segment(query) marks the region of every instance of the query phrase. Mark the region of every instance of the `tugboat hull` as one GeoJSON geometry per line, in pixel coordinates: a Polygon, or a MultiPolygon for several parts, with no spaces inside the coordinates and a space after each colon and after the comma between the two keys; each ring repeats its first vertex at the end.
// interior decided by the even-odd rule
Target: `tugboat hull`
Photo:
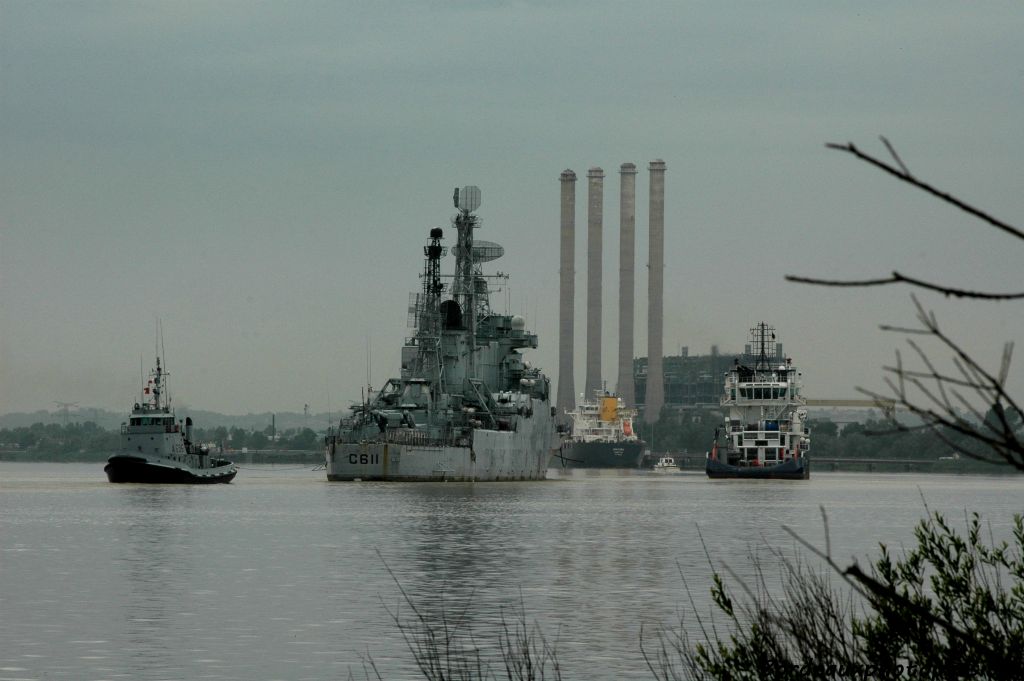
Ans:
{"type": "Polygon", "coordinates": [[[731,478],[748,479],[771,479],[804,480],[809,479],[810,465],[808,458],[802,458],[789,459],[780,464],[768,466],[747,466],[741,467],[728,464],[716,459],[708,458],[706,462],[706,472],[708,477],[714,479],[727,479],[731,478]]]}
{"type": "Polygon", "coordinates": [[[230,483],[237,473],[237,468],[231,463],[224,461],[216,461],[214,467],[203,469],[194,469],[183,465],[178,462],[162,461],[152,461],[143,457],[116,455],[109,458],[104,470],[110,483],[186,484],[207,484],[230,483]]]}

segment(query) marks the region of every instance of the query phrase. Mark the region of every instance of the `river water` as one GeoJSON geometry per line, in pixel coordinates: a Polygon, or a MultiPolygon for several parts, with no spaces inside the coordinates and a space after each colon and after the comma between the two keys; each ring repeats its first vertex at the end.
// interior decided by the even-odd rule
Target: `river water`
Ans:
{"type": "Polygon", "coordinates": [[[750,554],[795,547],[783,526],[789,526],[816,545],[824,546],[821,506],[827,511],[833,555],[869,561],[879,543],[908,543],[926,505],[962,523],[965,508],[982,513],[997,536],[1008,536],[1012,513],[1024,511],[1024,477],[816,473],[810,481],[708,481],[702,474],[550,474],[550,481],[527,483],[326,483],[323,472],[299,466],[253,466],[242,469],[231,486],[147,486],[107,484],[100,464],[0,463],[0,679],[246,679],[365,679],[364,662],[371,657],[385,679],[418,679],[412,659],[388,611],[406,614],[397,583],[426,611],[462,612],[484,647],[499,620],[522,603],[529,621],[536,621],[556,648],[565,679],[651,678],[640,653],[639,630],[677,622],[690,605],[681,572],[699,610],[709,610],[710,558],[744,578],[751,576],[750,554]]]}

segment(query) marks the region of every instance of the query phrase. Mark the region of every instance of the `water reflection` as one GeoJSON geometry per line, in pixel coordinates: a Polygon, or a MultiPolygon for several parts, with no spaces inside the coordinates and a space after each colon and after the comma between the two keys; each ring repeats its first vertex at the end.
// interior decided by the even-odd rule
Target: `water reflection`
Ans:
{"type": "Polygon", "coordinates": [[[127,672],[138,675],[156,670],[171,674],[181,670],[182,652],[168,643],[179,637],[190,597],[189,584],[193,578],[195,557],[190,549],[190,525],[186,520],[192,505],[194,490],[187,486],[133,486],[121,490],[121,505],[116,511],[122,521],[118,528],[116,549],[113,558],[123,588],[121,592],[123,600],[118,611],[124,621],[122,628],[127,634],[123,642],[127,672]]]}
{"type": "Polygon", "coordinates": [[[821,474],[807,482],[745,481],[709,482],[701,476],[574,476],[544,483],[458,484],[325,483],[321,472],[248,470],[231,485],[209,488],[117,486],[95,482],[102,469],[40,465],[23,474],[0,461],[0,609],[19,617],[0,617],[0,668],[22,668],[17,677],[62,679],[99,678],[320,679],[362,677],[361,657],[371,653],[387,679],[420,678],[385,608],[402,602],[383,560],[413,596],[434,608],[442,593],[453,610],[466,603],[471,624],[482,640],[495,627],[500,608],[524,602],[529,619],[537,619],[558,647],[566,678],[650,678],[637,648],[640,623],[675,622],[688,603],[680,570],[701,610],[709,609],[710,572],[701,535],[713,560],[743,574],[750,572],[750,550],[793,545],[781,526],[790,525],[814,542],[822,544],[820,505],[827,506],[835,555],[863,557],[882,540],[894,546],[911,539],[912,526],[925,513],[921,498],[958,521],[966,507],[984,512],[998,540],[1008,534],[1011,514],[1019,509],[1024,479],[944,476],[821,474]]]}

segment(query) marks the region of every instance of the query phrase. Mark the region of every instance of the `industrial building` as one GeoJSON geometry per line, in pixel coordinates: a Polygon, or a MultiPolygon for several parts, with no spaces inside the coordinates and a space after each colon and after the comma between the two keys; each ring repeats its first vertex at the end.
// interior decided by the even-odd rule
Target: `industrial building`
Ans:
{"type": "MultiPolygon", "coordinates": [[[[689,347],[682,347],[679,355],[662,357],[664,406],[678,410],[705,407],[717,407],[722,396],[724,375],[738,358],[742,364],[752,365],[755,359],[751,354],[751,347],[746,345],[743,353],[721,353],[714,344],[707,355],[689,355],[689,347]]],[[[649,369],[647,357],[634,358],[633,367],[637,408],[646,413],[646,400],[649,369]]],[[[777,356],[783,356],[782,343],[777,343],[777,356]]]]}

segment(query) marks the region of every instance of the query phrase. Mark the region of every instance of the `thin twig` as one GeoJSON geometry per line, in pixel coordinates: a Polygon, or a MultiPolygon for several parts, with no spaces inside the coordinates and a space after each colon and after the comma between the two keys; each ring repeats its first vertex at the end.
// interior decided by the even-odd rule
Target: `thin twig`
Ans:
{"type": "Polygon", "coordinates": [[[968,299],[1001,301],[1024,299],[1024,292],[1012,293],[1001,293],[976,291],[945,286],[910,277],[894,271],[890,277],[885,278],[858,280],[835,280],[823,279],[793,275],[785,275],[785,280],[791,282],[833,287],[871,287],[903,283],[920,288],[937,292],[949,297],[968,299]]]}
{"type": "Polygon", "coordinates": [[[954,206],[1024,241],[1024,233],[1011,225],[992,216],[960,200],[953,196],[915,178],[909,174],[859,150],[851,143],[844,144],[828,143],[826,147],[832,149],[847,152],[866,162],[879,168],[903,181],[921,189],[954,206]]]}

